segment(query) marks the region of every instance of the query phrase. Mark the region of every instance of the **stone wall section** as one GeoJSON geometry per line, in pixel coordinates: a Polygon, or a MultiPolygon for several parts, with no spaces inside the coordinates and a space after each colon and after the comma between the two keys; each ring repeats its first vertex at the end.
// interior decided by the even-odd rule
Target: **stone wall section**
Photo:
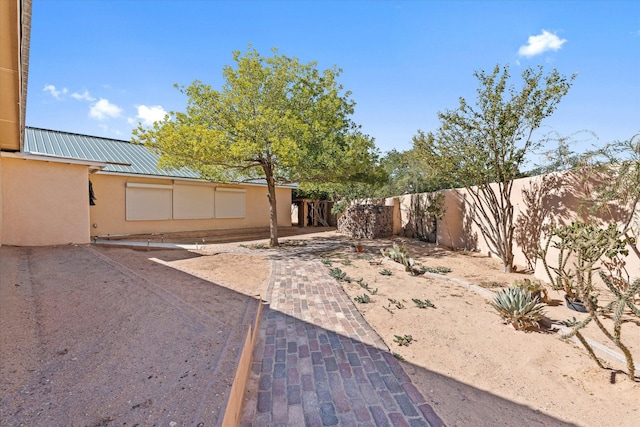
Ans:
{"type": "Polygon", "coordinates": [[[350,205],[343,214],[338,219],[338,231],[343,234],[355,239],[370,239],[388,237],[393,236],[394,218],[394,207],[390,206],[365,204],[350,205]]]}

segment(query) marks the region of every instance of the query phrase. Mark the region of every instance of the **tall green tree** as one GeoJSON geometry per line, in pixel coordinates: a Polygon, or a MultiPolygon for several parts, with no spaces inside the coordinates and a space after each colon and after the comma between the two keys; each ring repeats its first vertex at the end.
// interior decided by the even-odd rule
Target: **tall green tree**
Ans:
{"type": "Polygon", "coordinates": [[[240,182],[260,179],[266,181],[270,210],[270,242],[272,246],[278,246],[276,185],[291,183],[322,182],[338,182],[366,180],[369,170],[377,166],[377,152],[372,138],[362,134],[352,119],[355,103],[337,80],[342,70],[334,68],[319,71],[315,62],[303,64],[298,59],[281,55],[274,48],[272,57],[264,57],[250,46],[246,52],[233,51],[234,66],[225,66],[223,70],[224,85],[218,90],[196,79],[189,87],[175,86],[188,97],[186,112],[172,112],[162,121],[147,129],[140,126],[134,131],[133,142],[143,144],[160,155],[160,166],[167,168],[187,167],[200,172],[202,178],[240,182]]]}
{"type": "Polygon", "coordinates": [[[474,73],[479,82],[475,106],[469,104],[464,98],[460,98],[458,109],[439,112],[440,127],[436,132],[426,134],[421,131],[413,138],[414,148],[422,156],[422,161],[438,174],[448,176],[450,182],[465,188],[468,196],[464,198],[474,223],[478,226],[490,250],[502,260],[505,271],[510,272],[513,266],[514,209],[510,198],[514,179],[519,177],[527,153],[535,146],[534,133],[541,125],[542,121],[554,112],[558,104],[571,87],[575,75],[567,78],[554,69],[545,76],[542,67],[525,69],[521,75],[522,81],[518,88],[510,82],[509,67],[496,65],[492,72],[478,71],[474,73]]]}
{"type": "Polygon", "coordinates": [[[398,151],[394,149],[388,152],[385,156],[381,158],[380,164],[389,176],[387,184],[380,188],[379,192],[381,196],[395,196],[405,194],[414,194],[427,192],[431,192],[452,187],[452,182],[448,180],[449,176],[440,174],[429,165],[421,161],[420,153],[413,149],[402,151],[398,151]]]}

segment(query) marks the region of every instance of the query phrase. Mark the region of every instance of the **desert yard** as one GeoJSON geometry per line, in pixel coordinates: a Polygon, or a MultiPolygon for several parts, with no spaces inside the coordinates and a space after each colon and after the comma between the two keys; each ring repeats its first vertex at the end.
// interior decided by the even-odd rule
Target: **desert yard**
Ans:
{"type": "MultiPolygon", "coordinates": [[[[640,419],[640,381],[632,381],[624,372],[625,364],[613,357],[602,358],[607,369],[600,369],[580,345],[563,339],[556,323],[584,315],[565,308],[561,293],[549,291],[553,304],[545,308],[550,328],[537,332],[517,331],[503,324],[484,293],[530,276],[520,273],[503,274],[500,261],[476,253],[455,251],[414,240],[398,238],[363,241],[363,252],[356,252],[351,241],[333,231],[285,238],[280,249],[267,249],[265,241],[208,244],[192,250],[137,250],[121,247],[3,249],[2,340],[2,425],[12,419],[68,423],[74,420],[109,425],[122,421],[187,422],[208,418],[219,421],[223,395],[228,388],[233,367],[229,365],[241,339],[247,304],[266,294],[272,258],[298,256],[301,263],[318,258],[329,272],[339,268],[349,280],[335,280],[396,356],[437,414],[450,426],[505,425],[637,426],[640,419]],[[411,276],[400,265],[382,257],[379,251],[395,244],[404,245],[420,265],[449,272],[444,274],[411,276]],[[219,347],[195,348],[196,341],[180,332],[187,323],[200,331],[210,330],[219,347]],[[191,356],[221,350],[228,352],[215,357],[219,383],[210,384],[210,362],[191,356]],[[190,361],[189,372],[194,376],[187,389],[180,383],[184,372],[180,361],[190,361]],[[155,347],[170,340],[178,358],[170,357],[155,347]],[[207,412],[201,409],[203,389],[217,406],[207,412]],[[76,331],[61,327],[63,319],[79,320],[76,331]],[[167,401],[177,405],[171,413],[160,412],[167,401]],[[105,378],[112,378],[112,389],[103,389],[105,378]],[[414,299],[434,305],[419,308],[414,299]],[[370,300],[365,303],[355,302],[366,294],[370,300]],[[177,386],[181,397],[173,403],[177,386]],[[476,292],[464,283],[479,285],[476,292]],[[159,318],[169,316],[171,324],[159,318]]],[[[635,357],[636,366],[640,361],[640,323],[631,321],[624,323],[623,339],[635,357]]],[[[591,324],[584,335],[615,350],[591,324]]]]}
{"type": "MultiPolygon", "coordinates": [[[[206,257],[176,261],[173,266],[227,285],[242,293],[242,280],[249,280],[253,272],[264,277],[266,259],[276,253],[285,257],[290,246],[297,247],[321,240],[345,242],[340,249],[317,253],[328,269],[340,268],[351,281],[336,281],[352,299],[368,294],[371,302],[355,304],[367,320],[398,358],[404,359],[404,367],[437,413],[449,426],[486,425],[513,425],[518,416],[509,405],[500,405],[492,396],[522,405],[570,424],[585,426],[636,426],[640,417],[640,382],[631,380],[624,372],[624,363],[611,357],[601,358],[607,369],[600,369],[579,344],[563,339],[557,323],[573,317],[580,318],[585,315],[565,308],[561,293],[549,290],[553,304],[546,307],[546,317],[552,328],[538,332],[522,332],[505,325],[484,296],[446,278],[461,279],[492,291],[531,276],[523,273],[503,273],[500,261],[473,252],[455,251],[411,239],[384,239],[360,242],[364,247],[361,253],[354,251],[352,242],[333,232],[318,235],[301,236],[288,239],[283,248],[277,250],[265,249],[265,241],[238,246],[251,249],[251,257],[220,252],[213,245],[203,252],[217,262],[202,263],[206,257]],[[440,278],[424,275],[412,276],[404,271],[404,267],[381,256],[380,249],[392,248],[393,242],[405,246],[416,261],[429,268],[444,267],[451,270],[440,278]],[[412,299],[429,300],[435,307],[419,308],[412,299]],[[238,265],[252,264],[252,269],[243,269],[241,281],[238,275],[238,265]],[[397,337],[411,336],[411,343],[399,345],[397,337]],[[391,275],[379,274],[386,269],[391,275]]],[[[635,357],[636,366],[640,360],[640,324],[629,322],[624,325],[623,338],[635,357]]],[[[614,350],[614,346],[593,325],[589,325],[583,335],[614,350]]],[[[251,280],[255,284],[244,291],[251,294],[264,293],[257,280],[251,280]]]]}
{"type": "MultiPolygon", "coordinates": [[[[451,425],[468,425],[476,423],[477,412],[491,410],[480,406],[469,393],[433,386],[434,372],[568,422],[586,426],[634,426],[640,419],[640,382],[631,380],[623,371],[626,365],[612,358],[602,359],[607,369],[600,369],[579,344],[562,339],[557,326],[543,332],[523,332],[504,325],[485,297],[454,282],[425,276],[410,276],[401,265],[381,258],[379,247],[391,247],[393,242],[404,244],[415,259],[426,267],[451,269],[446,275],[494,290],[497,285],[506,286],[529,275],[504,272],[498,260],[471,252],[455,252],[414,240],[398,239],[393,241],[375,241],[360,254],[349,251],[337,251],[325,254],[325,258],[352,278],[351,282],[341,281],[343,288],[353,298],[369,293],[372,302],[356,305],[393,352],[406,361],[405,365],[418,386],[441,417],[451,425]],[[419,308],[412,299],[429,300],[435,307],[419,308]],[[397,336],[413,338],[408,345],[399,345],[397,336]],[[356,280],[377,291],[373,296],[364,289],[356,280]],[[380,275],[383,270],[391,271],[391,275],[380,275]]],[[[573,317],[582,318],[586,315],[565,308],[562,293],[549,290],[554,305],[546,306],[546,317],[553,324],[573,317]]],[[[640,361],[640,324],[629,322],[624,325],[623,339],[635,357],[636,366],[640,361]]],[[[594,325],[590,323],[583,335],[611,348],[616,349],[594,325]]],[[[509,425],[509,415],[505,413],[505,425],[509,425]]]]}

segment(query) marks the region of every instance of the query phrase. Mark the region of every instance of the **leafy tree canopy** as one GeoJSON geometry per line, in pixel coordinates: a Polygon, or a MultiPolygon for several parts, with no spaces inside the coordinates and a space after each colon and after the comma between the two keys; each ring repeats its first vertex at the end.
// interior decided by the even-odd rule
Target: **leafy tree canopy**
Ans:
{"type": "Polygon", "coordinates": [[[377,166],[378,156],[373,139],[363,134],[351,118],[355,104],[337,80],[342,70],[334,68],[319,71],[315,62],[304,64],[297,59],[278,54],[275,48],[271,57],[264,57],[250,46],[246,52],[233,52],[234,66],[225,66],[223,70],[224,83],[219,91],[197,79],[189,87],[175,86],[188,97],[186,112],[172,112],[162,121],[147,130],[140,126],[134,131],[133,142],[143,144],[160,155],[160,166],[167,168],[187,167],[200,172],[202,177],[222,181],[235,181],[266,180],[269,191],[271,214],[271,245],[277,245],[275,185],[289,183],[346,182],[369,179],[369,172],[377,166]]]}
{"type": "Polygon", "coordinates": [[[475,107],[460,97],[458,109],[439,112],[440,127],[436,132],[426,134],[420,130],[413,140],[414,149],[422,159],[423,165],[437,175],[444,176],[456,187],[464,187],[469,197],[464,199],[468,206],[472,221],[479,227],[490,250],[502,259],[505,271],[511,271],[513,264],[513,208],[510,198],[513,180],[521,176],[521,168],[527,154],[536,144],[532,137],[543,121],[553,113],[561,99],[567,94],[575,75],[567,78],[554,69],[544,76],[542,66],[536,70],[528,68],[521,73],[522,83],[517,87],[510,83],[509,67],[496,65],[492,72],[479,71],[474,74],[479,82],[475,107]]]}
{"type": "Polygon", "coordinates": [[[466,187],[494,182],[506,182],[519,176],[521,167],[529,151],[538,146],[538,142],[532,139],[535,130],[539,128],[543,120],[553,114],[560,101],[567,93],[576,75],[567,78],[554,69],[544,76],[542,67],[525,69],[521,74],[522,84],[518,87],[509,84],[510,78],[509,67],[496,65],[491,73],[480,71],[473,73],[479,82],[475,107],[460,97],[458,109],[445,111],[438,114],[442,126],[434,133],[425,134],[422,130],[413,138],[414,148],[431,169],[448,176],[450,182],[459,187],[466,187]]]}
{"type": "Polygon", "coordinates": [[[429,192],[454,187],[453,182],[449,180],[449,176],[441,174],[435,169],[421,160],[420,152],[414,148],[410,150],[404,151],[390,150],[381,160],[381,165],[389,175],[389,179],[388,184],[380,189],[381,195],[391,196],[429,192]]]}

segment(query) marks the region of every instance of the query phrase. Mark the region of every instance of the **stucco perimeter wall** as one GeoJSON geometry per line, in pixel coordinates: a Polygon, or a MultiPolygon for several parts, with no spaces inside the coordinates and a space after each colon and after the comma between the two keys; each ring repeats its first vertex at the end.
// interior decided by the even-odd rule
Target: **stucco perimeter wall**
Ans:
{"type": "Polygon", "coordinates": [[[89,208],[87,184],[88,166],[2,157],[0,160],[2,212],[1,242],[6,245],[27,246],[39,246],[69,244],[74,243],[80,244],[89,243],[89,208]]]}
{"type": "MultiPolygon", "coordinates": [[[[525,269],[529,263],[524,253],[530,254],[536,277],[541,280],[549,281],[541,261],[536,261],[531,254],[539,245],[545,242],[545,232],[553,225],[567,225],[576,220],[586,221],[594,216],[589,210],[589,205],[584,202],[597,182],[593,179],[587,184],[583,184],[580,176],[572,172],[563,172],[520,179],[514,181],[511,196],[514,212],[515,237],[514,242],[514,264],[521,270],[525,269]]],[[[469,197],[465,189],[444,190],[446,212],[442,220],[437,221],[437,243],[447,247],[477,251],[494,257],[478,226],[473,222],[468,204],[463,201],[464,196],[469,197]]],[[[400,227],[394,225],[394,229],[404,230],[411,217],[411,197],[424,197],[424,195],[407,195],[399,197],[400,213],[397,217],[400,222],[400,227]]],[[[595,219],[602,225],[624,218],[624,210],[617,206],[611,205],[611,214],[595,215],[595,219]]],[[[640,265],[633,254],[627,257],[627,268],[632,277],[640,277],[640,265]]],[[[551,266],[557,258],[557,252],[551,249],[547,258],[551,266]]]]}
{"type": "MultiPolygon", "coordinates": [[[[90,176],[96,199],[96,205],[90,207],[90,232],[92,236],[120,235],[234,229],[269,226],[269,206],[266,186],[244,185],[214,184],[168,179],[129,176],[101,173],[97,173],[90,176]],[[244,194],[244,217],[233,218],[176,219],[177,213],[174,208],[171,212],[172,218],[151,220],[127,220],[127,190],[139,185],[163,186],[167,188],[184,187],[193,188],[195,192],[204,191],[205,197],[207,192],[204,188],[212,189],[221,188],[241,191],[237,194],[244,194]]],[[[287,188],[277,188],[276,193],[278,212],[278,225],[283,226],[291,226],[291,190],[287,188]]],[[[178,194],[172,190],[166,190],[171,193],[174,199],[178,194]]],[[[194,209],[200,213],[196,202],[194,209]]],[[[180,203],[177,199],[173,203],[180,203]]]]}

